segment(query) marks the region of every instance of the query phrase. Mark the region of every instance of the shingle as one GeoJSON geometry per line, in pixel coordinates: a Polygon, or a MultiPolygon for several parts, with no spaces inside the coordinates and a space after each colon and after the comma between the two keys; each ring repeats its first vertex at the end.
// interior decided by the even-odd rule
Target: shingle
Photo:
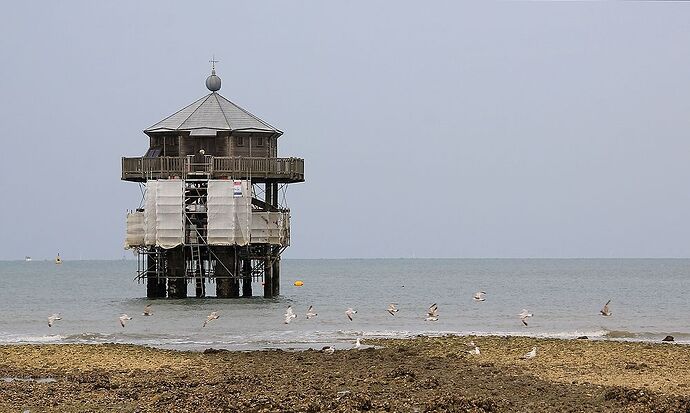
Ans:
{"type": "Polygon", "coordinates": [[[212,131],[239,131],[270,132],[280,135],[282,132],[217,93],[212,92],[152,126],[144,130],[144,133],[168,131],[188,131],[195,135],[205,135],[212,134],[212,131]]]}

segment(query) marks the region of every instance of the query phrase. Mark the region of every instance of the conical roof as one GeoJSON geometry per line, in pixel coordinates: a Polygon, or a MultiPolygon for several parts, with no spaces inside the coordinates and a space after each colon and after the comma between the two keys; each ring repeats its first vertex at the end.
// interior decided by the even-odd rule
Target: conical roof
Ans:
{"type": "Polygon", "coordinates": [[[182,131],[188,131],[192,135],[210,136],[214,135],[219,131],[229,131],[262,132],[282,135],[282,132],[214,91],[164,119],[143,131],[147,133],[182,131]]]}

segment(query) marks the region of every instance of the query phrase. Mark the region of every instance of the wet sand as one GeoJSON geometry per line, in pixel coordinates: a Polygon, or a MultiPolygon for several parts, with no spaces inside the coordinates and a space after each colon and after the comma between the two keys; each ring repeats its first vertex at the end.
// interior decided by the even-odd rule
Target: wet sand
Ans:
{"type": "Polygon", "coordinates": [[[524,412],[564,411],[690,412],[690,346],[579,340],[555,340],[514,337],[422,337],[408,340],[364,340],[363,344],[382,347],[337,351],[331,356],[318,351],[181,352],[126,345],[32,345],[0,346],[0,412],[171,412],[277,412],[281,411],[310,412],[394,411],[405,412],[524,412]],[[465,344],[472,340],[480,347],[481,355],[469,355],[465,344]],[[531,360],[519,359],[535,345],[538,349],[537,357],[531,360]],[[8,378],[54,378],[54,382],[14,380],[8,378]]]}

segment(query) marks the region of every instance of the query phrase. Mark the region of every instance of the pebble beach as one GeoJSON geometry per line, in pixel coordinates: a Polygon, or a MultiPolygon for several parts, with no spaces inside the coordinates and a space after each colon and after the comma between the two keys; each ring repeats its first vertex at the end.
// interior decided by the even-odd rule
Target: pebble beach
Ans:
{"type": "Polygon", "coordinates": [[[670,343],[642,343],[594,340],[567,340],[490,336],[486,337],[448,336],[406,339],[363,340],[361,349],[343,349],[329,355],[317,350],[295,351],[272,350],[243,352],[208,349],[204,351],[177,351],[123,344],[49,345],[0,345],[0,412],[315,412],[389,411],[394,412],[609,412],[690,412],[690,346],[670,343]],[[520,358],[533,347],[537,347],[537,356],[529,361],[520,358]],[[467,344],[472,340],[480,349],[480,355],[469,354],[467,344]]]}

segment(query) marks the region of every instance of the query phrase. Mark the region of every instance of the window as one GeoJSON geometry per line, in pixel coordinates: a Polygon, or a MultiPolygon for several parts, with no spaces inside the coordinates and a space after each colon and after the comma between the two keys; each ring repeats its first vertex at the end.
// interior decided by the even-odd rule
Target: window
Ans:
{"type": "Polygon", "coordinates": [[[245,145],[244,144],[243,137],[239,136],[235,138],[236,140],[236,146],[240,147],[245,145]]]}
{"type": "Polygon", "coordinates": [[[257,137],[256,144],[257,147],[263,147],[264,145],[264,138],[262,137],[257,137]]]}

